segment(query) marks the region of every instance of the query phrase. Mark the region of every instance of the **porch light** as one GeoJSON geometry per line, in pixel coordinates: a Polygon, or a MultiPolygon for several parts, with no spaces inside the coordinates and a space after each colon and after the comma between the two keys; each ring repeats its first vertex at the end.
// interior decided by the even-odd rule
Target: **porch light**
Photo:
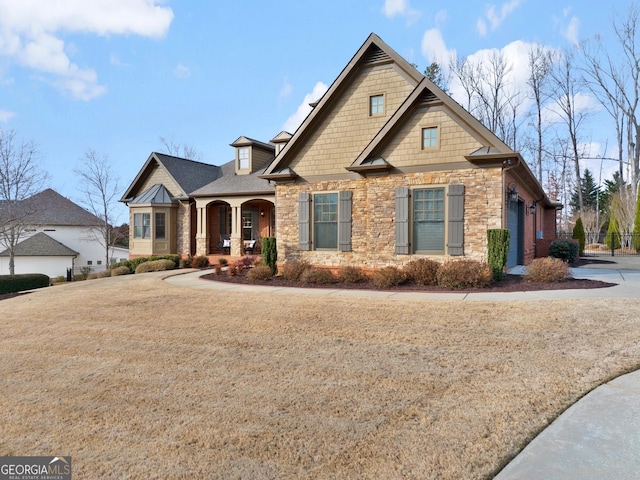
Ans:
{"type": "Polygon", "coordinates": [[[507,191],[507,200],[510,202],[517,202],[518,200],[518,196],[517,185],[515,182],[511,182],[508,186],[507,191]]]}
{"type": "Polygon", "coordinates": [[[531,204],[528,208],[531,215],[534,215],[536,212],[536,208],[537,208],[535,200],[534,202],[533,200],[531,204]]]}

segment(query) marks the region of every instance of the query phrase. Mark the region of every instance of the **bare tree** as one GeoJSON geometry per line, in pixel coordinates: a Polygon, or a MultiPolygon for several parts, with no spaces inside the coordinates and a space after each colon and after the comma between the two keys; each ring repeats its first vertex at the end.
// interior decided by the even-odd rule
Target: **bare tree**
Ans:
{"type": "Polygon", "coordinates": [[[196,161],[200,161],[202,156],[200,152],[194,147],[190,145],[177,143],[172,139],[174,138],[169,139],[161,136],[160,141],[167,154],[177,157],[196,161]]]}
{"type": "Polygon", "coordinates": [[[584,205],[581,183],[580,161],[583,156],[580,145],[580,134],[584,123],[589,114],[588,110],[577,108],[576,99],[580,91],[580,83],[576,75],[576,70],[574,66],[574,51],[565,51],[560,59],[554,63],[554,67],[550,73],[550,79],[555,91],[555,106],[553,110],[565,125],[570,148],[569,152],[574,168],[576,187],[578,194],[579,213],[583,211],[584,205]]]}
{"type": "Polygon", "coordinates": [[[482,62],[467,59],[453,61],[449,67],[465,92],[467,99],[467,110],[475,116],[488,128],[514,149],[517,149],[517,139],[519,115],[519,108],[522,103],[520,96],[510,87],[509,80],[511,68],[503,54],[497,51],[493,51],[487,60],[482,62]]]}
{"type": "Polygon", "coordinates": [[[16,133],[12,131],[4,131],[0,129],[0,243],[9,253],[9,275],[15,275],[15,247],[20,241],[25,229],[29,224],[29,217],[35,210],[35,206],[30,204],[28,198],[40,191],[48,180],[48,175],[39,164],[40,156],[34,142],[21,142],[16,139],[16,133]]]}
{"type": "Polygon", "coordinates": [[[625,13],[614,18],[613,23],[613,28],[617,41],[618,51],[607,50],[603,47],[601,38],[595,37],[596,46],[591,49],[589,43],[584,50],[587,66],[585,70],[590,83],[601,93],[604,99],[603,105],[616,120],[616,128],[624,129],[620,115],[626,117],[627,153],[631,168],[631,182],[637,191],[640,178],[640,55],[640,44],[638,44],[640,32],[640,7],[633,2],[625,13]]]}
{"type": "Polygon", "coordinates": [[[530,47],[528,54],[528,61],[529,75],[527,81],[532,96],[534,101],[534,111],[532,116],[536,119],[533,121],[536,136],[534,149],[535,155],[535,166],[534,170],[540,183],[543,179],[543,169],[544,147],[543,136],[544,132],[543,119],[543,105],[549,97],[548,88],[549,75],[553,62],[550,52],[541,45],[537,43],[530,47]]]}
{"type": "Polygon", "coordinates": [[[78,189],[82,195],[81,202],[87,210],[101,220],[101,225],[92,229],[91,232],[95,238],[105,250],[105,265],[109,265],[113,245],[116,240],[113,227],[117,219],[113,218],[119,191],[119,179],[113,172],[107,156],[101,154],[90,148],[85,153],[80,166],[74,169],[74,173],[80,178],[78,189]]]}

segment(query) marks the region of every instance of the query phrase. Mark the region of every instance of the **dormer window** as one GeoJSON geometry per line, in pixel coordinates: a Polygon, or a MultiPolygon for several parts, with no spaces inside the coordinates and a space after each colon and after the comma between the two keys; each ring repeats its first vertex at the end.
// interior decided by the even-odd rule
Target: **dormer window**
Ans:
{"type": "Polygon", "coordinates": [[[249,151],[249,147],[242,147],[238,149],[238,169],[241,170],[246,170],[250,168],[249,151]]]}

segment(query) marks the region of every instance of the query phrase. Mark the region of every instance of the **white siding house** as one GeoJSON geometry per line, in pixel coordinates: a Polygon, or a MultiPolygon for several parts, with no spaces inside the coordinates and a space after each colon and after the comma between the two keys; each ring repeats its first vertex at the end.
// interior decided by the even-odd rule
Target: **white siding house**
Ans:
{"type": "MultiPolygon", "coordinates": [[[[15,263],[15,273],[44,273],[50,276],[66,275],[66,270],[70,268],[77,272],[83,267],[90,267],[95,271],[104,270],[111,263],[128,257],[128,250],[118,247],[107,263],[105,256],[105,249],[99,240],[101,220],[73,202],[51,189],[47,189],[27,199],[32,207],[28,219],[28,226],[24,229],[22,237],[16,248],[15,263]]],[[[9,252],[5,250],[0,253],[0,274],[9,274],[9,252]]]]}

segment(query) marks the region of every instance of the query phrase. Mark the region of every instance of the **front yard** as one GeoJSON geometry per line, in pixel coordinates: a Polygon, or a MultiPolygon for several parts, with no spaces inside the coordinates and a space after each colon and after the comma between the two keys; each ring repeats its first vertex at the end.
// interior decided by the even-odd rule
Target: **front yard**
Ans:
{"type": "Polygon", "coordinates": [[[161,282],[167,271],[95,280],[53,287],[0,302],[3,335],[0,339],[0,455],[72,455],[75,478],[323,478],[489,478],[551,420],[588,391],[612,377],[640,367],[640,300],[629,299],[491,303],[312,296],[278,296],[277,302],[250,294],[180,288],[161,282]]]}

